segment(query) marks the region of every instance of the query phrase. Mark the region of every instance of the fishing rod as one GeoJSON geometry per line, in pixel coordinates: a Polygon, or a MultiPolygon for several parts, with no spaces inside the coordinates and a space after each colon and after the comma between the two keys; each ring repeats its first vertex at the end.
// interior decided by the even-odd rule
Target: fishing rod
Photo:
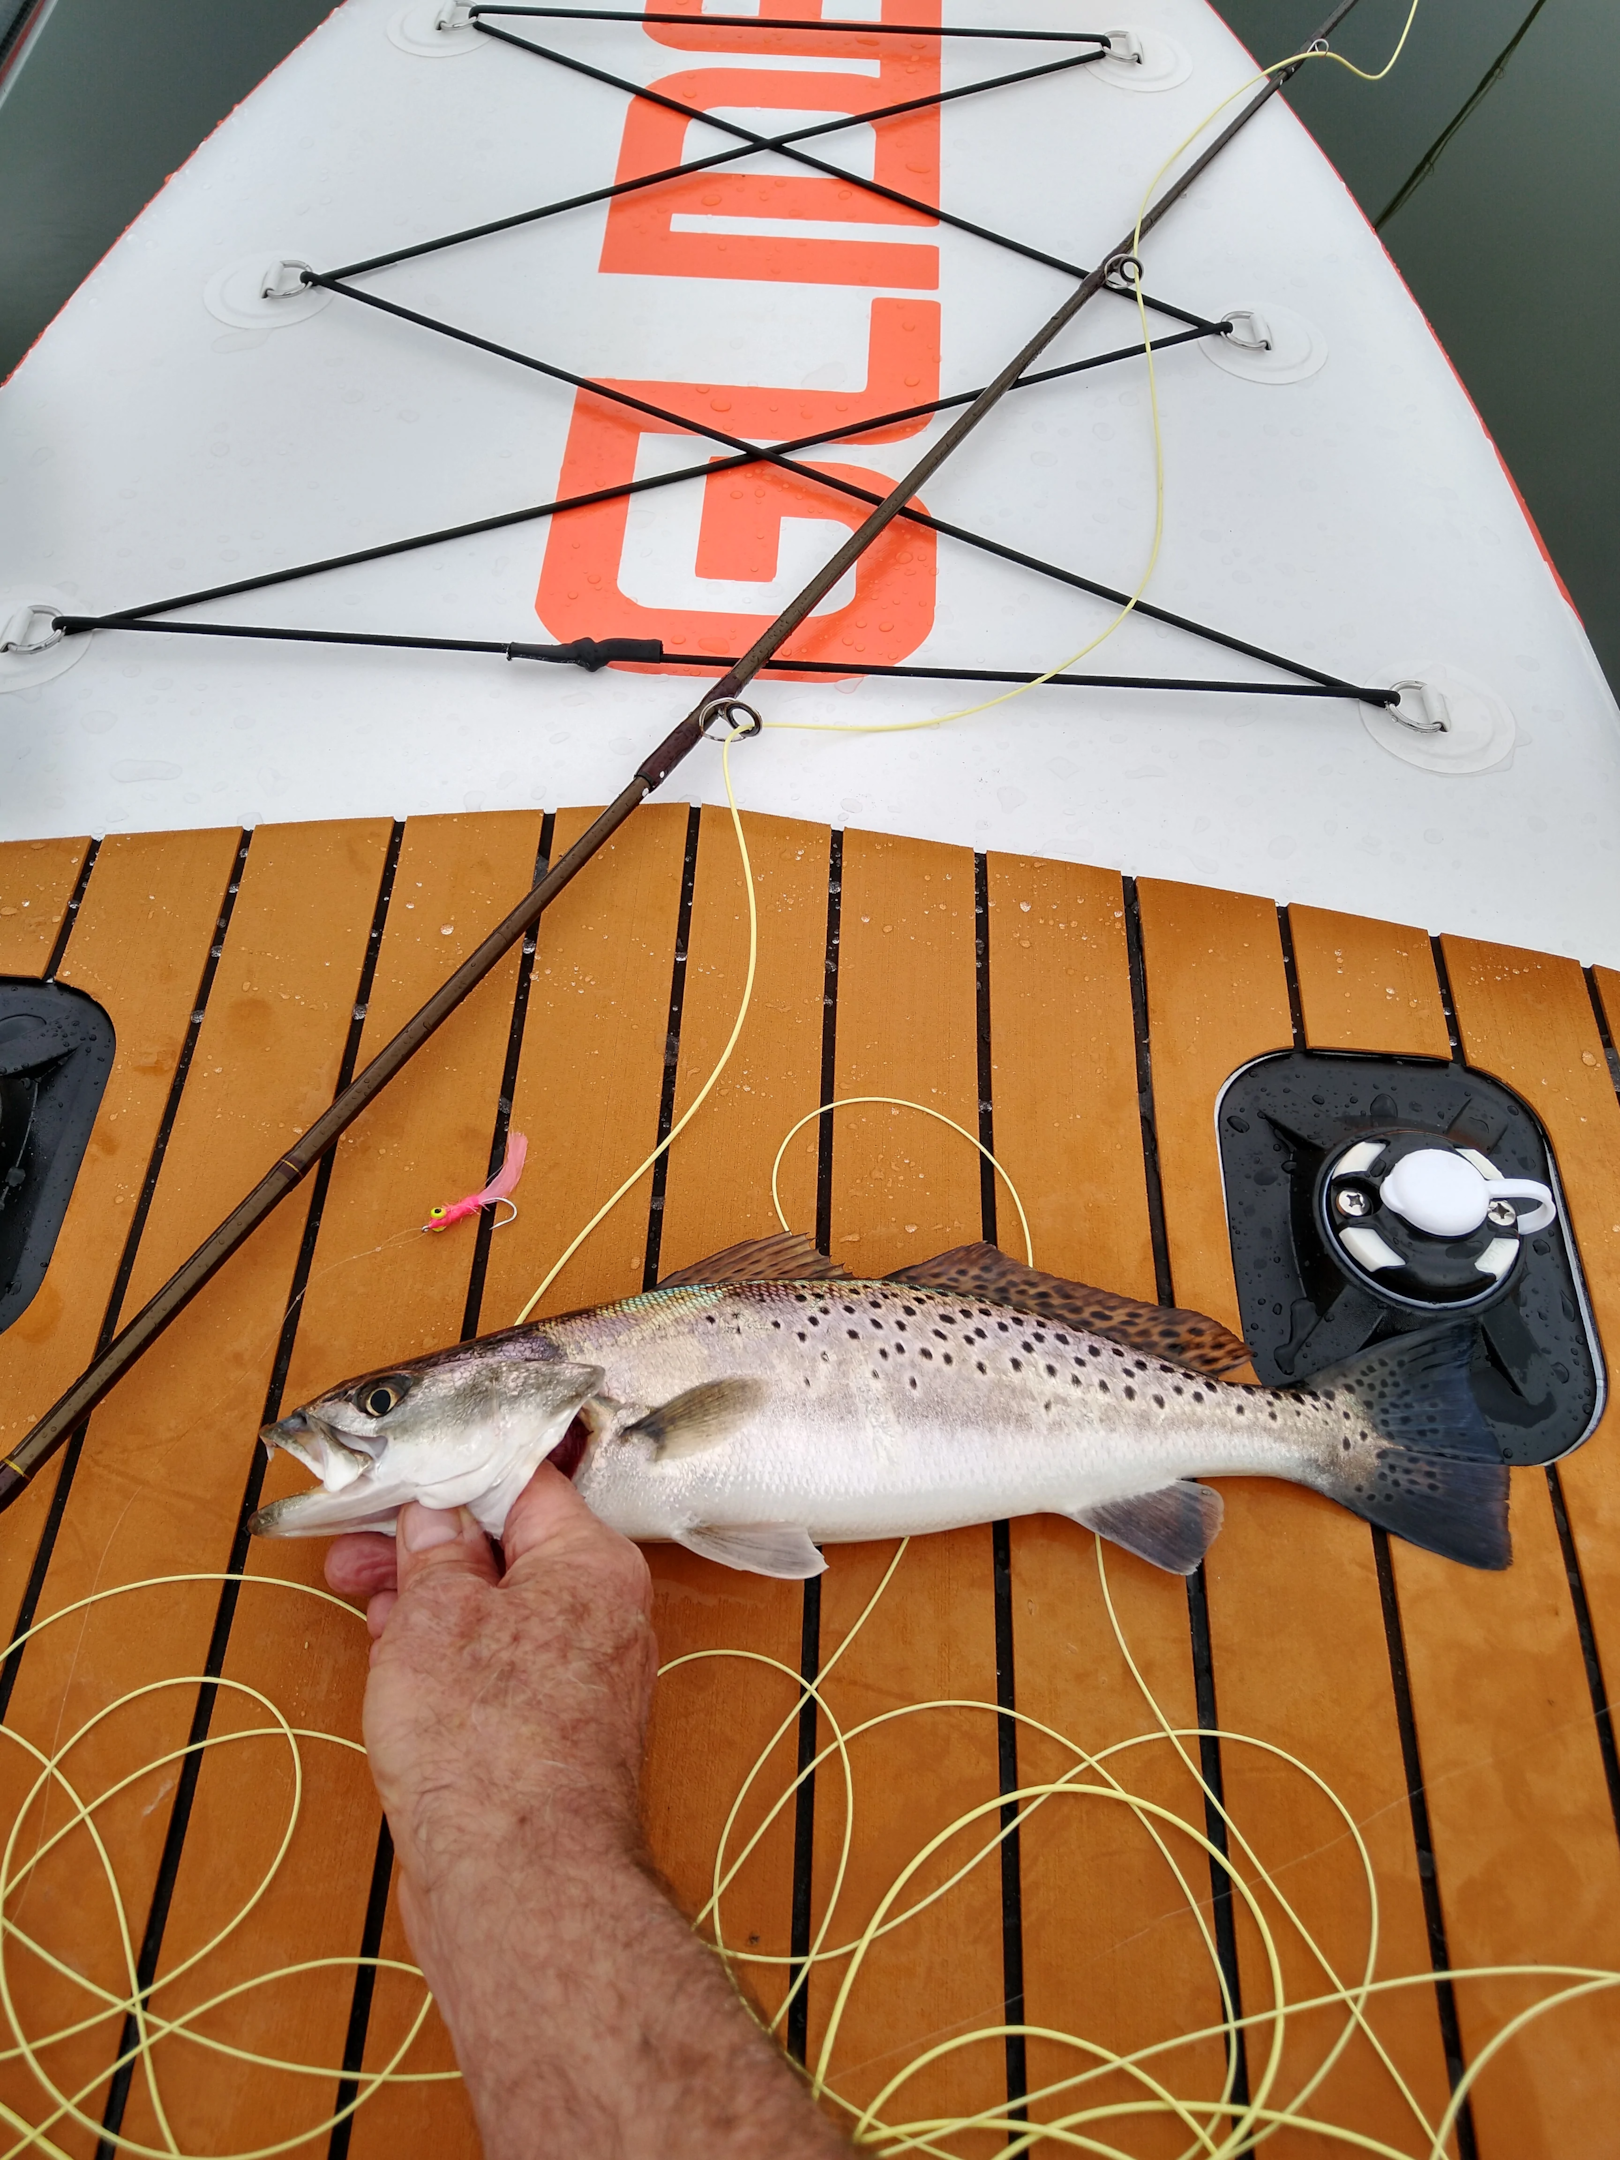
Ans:
{"type": "MultiPolygon", "coordinates": [[[[742,733],[758,733],[759,717],[740,703],[741,694],[824,598],[1087,303],[1136,263],[1135,249],[1302,64],[1301,60],[1271,76],[1248,104],[1085,277],[1058,309],[875,507],[772,623],[640,765],[607,808],[285,1153],[0,1462],[0,1512],[9,1507],[112,1389],[250,1236],[307,1176],[368,1107],[638,808],[717,725],[747,718],[742,733]]],[[[1341,0],[1306,52],[1319,50],[1358,0],[1341,0]]]]}

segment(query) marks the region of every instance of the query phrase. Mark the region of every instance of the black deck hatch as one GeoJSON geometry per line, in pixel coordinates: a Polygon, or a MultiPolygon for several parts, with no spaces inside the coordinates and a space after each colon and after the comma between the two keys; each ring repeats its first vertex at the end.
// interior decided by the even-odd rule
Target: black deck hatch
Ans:
{"type": "Polygon", "coordinates": [[[28,1307],[43,1281],[113,1063],[115,1039],[112,1021],[90,997],[59,984],[0,977],[0,1331],[10,1326],[28,1307]]]}
{"type": "Polygon", "coordinates": [[[1475,1327],[1472,1389],[1509,1462],[1547,1463],[1580,1444],[1596,1424],[1605,1396],[1604,1368],[1552,1149],[1533,1110],[1502,1082],[1463,1065],[1358,1054],[1296,1051],[1262,1058],[1234,1075],[1221,1095],[1217,1118],[1232,1253],[1244,1333],[1263,1383],[1293,1385],[1387,1337],[1450,1319],[1475,1327]]]}

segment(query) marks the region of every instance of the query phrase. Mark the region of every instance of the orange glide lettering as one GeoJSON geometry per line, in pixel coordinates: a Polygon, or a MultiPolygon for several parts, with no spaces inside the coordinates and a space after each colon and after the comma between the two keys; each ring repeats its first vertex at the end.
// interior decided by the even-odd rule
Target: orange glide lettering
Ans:
{"type": "MultiPolygon", "coordinates": [[[[937,303],[880,297],[872,302],[867,385],[863,391],[792,390],[772,387],[623,381],[612,386],[692,418],[716,416],[729,434],[766,440],[785,439],[938,397],[939,311],[937,303]]],[[[632,499],[622,497],[553,519],[536,599],[536,609],[555,637],[661,637],[674,660],[681,650],[736,656],[773,620],[771,613],[647,607],[622,591],[621,564],[632,499]]],[[[783,648],[783,658],[894,663],[916,649],[932,628],[935,603],[935,535],[900,522],[859,560],[854,599],[829,614],[813,616],[783,648]]],[[[770,465],[715,472],[705,481],[695,567],[698,577],[767,583],[777,574],[783,519],[812,518],[857,527],[869,506],[770,465]]],[[[587,391],[577,397],[557,492],[567,496],[622,484],[634,477],[642,437],[668,431],[587,391]]],[[[883,473],[806,453],[806,463],[882,495],[891,483],[883,473]]],[[[867,432],[860,440],[874,443],[908,438],[927,424],[926,417],[867,432]]]]}
{"type": "MultiPolygon", "coordinates": [[[[900,240],[674,230],[676,216],[729,221],[812,221],[917,230],[936,230],[933,220],[844,181],[814,174],[765,173],[726,166],[617,198],[610,206],[600,266],[606,272],[929,289],[938,285],[938,248],[900,240]]],[[[884,58],[880,76],[716,68],[675,75],[651,86],[700,109],[781,111],[785,133],[798,115],[867,111],[939,89],[939,65],[884,58]]],[[[924,201],[936,200],[939,168],[939,113],[933,108],[875,124],[874,179],[924,201]]],[[[660,170],[722,145],[724,139],[664,108],[636,100],[627,114],[617,179],[660,170]]],[[[807,145],[833,163],[857,170],[860,130],[854,128],[807,145]]]]}

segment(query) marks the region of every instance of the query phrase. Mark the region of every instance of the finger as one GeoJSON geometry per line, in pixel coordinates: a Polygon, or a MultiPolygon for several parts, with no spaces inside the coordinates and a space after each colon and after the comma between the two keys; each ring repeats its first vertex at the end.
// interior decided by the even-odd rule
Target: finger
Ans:
{"type": "Polygon", "coordinates": [[[493,1584],[498,1576],[488,1537],[468,1509],[435,1509],[410,1501],[399,1512],[396,1541],[397,1583],[402,1593],[431,1575],[449,1571],[493,1584]]]}
{"type": "Polygon", "coordinates": [[[398,1592],[391,1588],[378,1592],[369,1599],[366,1611],[366,1623],[369,1634],[374,1641],[381,1635],[390,1613],[398,1602],[398,1592]]]}
{"type": "Polygon", "coordinates": [[[358,1598],[397,1587],[396,1541],[394,1537],[373,1532],[349,1533],[335,1539],[326,1552],[324,1567],[325,1578],[330,1588],[340,1596],[358,1598]]]}

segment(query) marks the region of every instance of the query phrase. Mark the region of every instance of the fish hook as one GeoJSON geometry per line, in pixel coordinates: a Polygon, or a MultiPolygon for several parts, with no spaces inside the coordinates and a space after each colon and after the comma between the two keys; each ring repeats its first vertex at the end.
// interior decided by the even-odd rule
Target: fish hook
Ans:
{"type": "Polygon", "coordinates": [[[424,1232],[442,1232],[453,1224],[477,1213],[483,1206],[504,1202],[512,1209],[511,1214],[503,1220],[497,1216],[495,1228],[505,1227],[516,1218],[518,1210],[510,1196],[520,1177],[526,1160],[527,1142],[523,1134],[514,1130],[510,1133],[501,1168],[484,1188],[448,1206],[441,1205],[430,1208],[428,1220],[421,1226],[424,1232]]]}

